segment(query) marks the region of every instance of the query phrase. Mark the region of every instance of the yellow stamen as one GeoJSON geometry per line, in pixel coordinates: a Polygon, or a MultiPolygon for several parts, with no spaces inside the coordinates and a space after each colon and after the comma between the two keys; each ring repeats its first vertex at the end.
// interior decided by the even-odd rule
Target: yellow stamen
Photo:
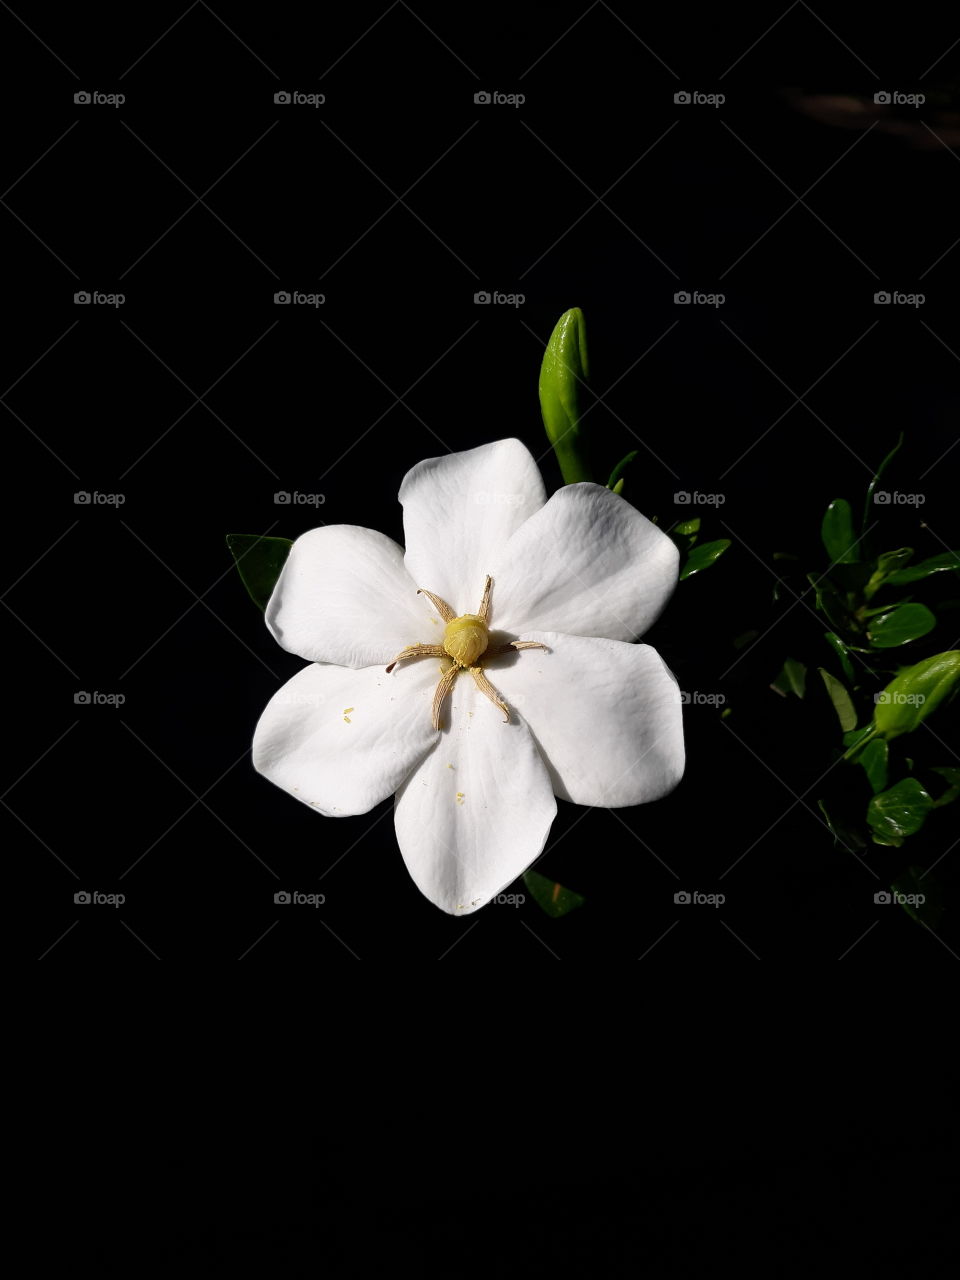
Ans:
{"type": "Polygon", "coordinates": [[[460,667],[453,665],[441,678],[436,688],[432,706],[432,727],[437,730],[441,729],[440,720],[440,712],[443,701],[452,688],[457,676],[460,672],[460,667]]]}
{"type": "Polygon", "coordinates": [[[479,690],[504,713],[504,722],[509,722],[509,708],[488,680],[482,668],[474,666],[469,669],[479,690]]]}

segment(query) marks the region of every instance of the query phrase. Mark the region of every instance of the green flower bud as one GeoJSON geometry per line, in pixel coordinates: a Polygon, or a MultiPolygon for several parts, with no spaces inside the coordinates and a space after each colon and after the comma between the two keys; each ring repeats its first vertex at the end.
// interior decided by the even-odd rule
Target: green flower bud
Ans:
{"type": "Polygon", "coordinates": [[[901,671],[878,697],[874,719],[878,733],[888,739],[916,729],[950,693],[960,678],[960,651],[955,650],[938,654],[901,671]]]}
{"type": "Polygon", "coordinates": [[[572,308],[562,315],[549,340],[544,354],[539,381],[539,391],[541,410],[547,436],[554,448],[565,484],[594,480],[587,458],[586,441],[580,430],[582,391],[589,375],[584,316],[579,308],[572,308]]]}

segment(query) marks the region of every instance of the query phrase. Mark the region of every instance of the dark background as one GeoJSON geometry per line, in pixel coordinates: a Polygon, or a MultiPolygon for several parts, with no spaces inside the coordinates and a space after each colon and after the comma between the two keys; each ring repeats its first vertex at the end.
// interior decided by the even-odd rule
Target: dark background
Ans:
{"type": "MultiPolygon", "coordinates": [[[[652,962],[661,971],[721,964],[953,966],[959,945],[949,914],[938,937],[872,901],[890,869],[874,849],[860,862],[834,847],[809,792],[832,757],[770,689],[796,623],[822,631],[803,604],[782,621],[771,600],[773,550],[794,550],[817,568],[820,512],[841,493],[858,505],[873,469],[904,429],[908,440],[892,488],[926,495],[924,507],[888,510],[886,546],[915,545],[919,558],[957,545],[958,253],[960,154],[928,130],[842,129],[810,118],[783,91],[920,91],[956,78],[955,34],[945,14],[929,11],[913,30],[867,5],[820,17],[803,3],[765,15],[705,7],[666,14],[617,3],[473,6],[458,16],[448,5],[271,6],[243,14],[200,3],[0,14],[13,67],[0,88],[7,120],[2,218],[5,251],[4,436],[8,465],[5,625],[12,734],[5,801],[10,841],[31,857],[41,888],[31,947],[47,964],[235,961],[321,975],[359,959],[438,959],[471,967],[582,958],[652,962]],[[396,849],[388,802],[364,818],[322,821],[256,775],[248,759],[253,725],[272,693],[303,664],[276,647],[234,573],[223,540],[228,531],[297,535],[317,522],[369,525],[402,540],[397,487],[418,459],[516,434],[539,456],[550,490],[560,481],[540,428],[535,385],[544,344],[560,312],[575,304],[587,313],[597,404],[590,417],[604,468],[638,447],[627,496],[667,526],[679,517],[675,490],[724,494],[709,531],[736,544],[715,569],[684,584],[651,635],[686,688],[727,697],[729,723],[708,706],[689,707],[687,777],[664,802],[615,813],[561,806],[541,868],[588,898],[570,918],[551,922],[530,902],[451,920],[419,896],[396,849]],[[677,889],[726,893],[722,910],[674,908],[677,889]],[[322,910],[273,906],[279,889],[325,893],[322,910]],[[925,293],[922,309],[874,307],[877,289],[925,293]],[[678,289],[724,292],[722,308],[674,306],[678,289]],[[73,906],[79,889],[125,893],[123,907],[73,906]],[[274,306],[277,290],[324,293],[322,307],[274,306]],[[722,107],[673,104],[679,89],[726,94],[722,107]],[[125,294],[122,307],[73,305],[78,290],[125,294]],[[78,90],[126,94],[123,106],[73,105],[78,90]],[[320,508],[275,505],[277,490],[325,495],[320,508]],[[522,307],[474,305],[479,290],[524,294],[522,307]],[[274,105],[281,90],[326,94],[324,106],[274,105]],[[480,90],[525,94],[523,106],[474,104],[480,90]],[[124,695],[123,707],[74,704],[79,690],[124,695]],[[123,506],[74,504],[75,491],[124,494],[123,506]],[[762,637],[740,662],[732,639],[750,628],[762,637]]],[[[945,810],[909,851],[926,868],[952,848],[956,818],[945,810]]],[[[938,723],[947,765],[957,759],[949,725],[938,723]]]]}

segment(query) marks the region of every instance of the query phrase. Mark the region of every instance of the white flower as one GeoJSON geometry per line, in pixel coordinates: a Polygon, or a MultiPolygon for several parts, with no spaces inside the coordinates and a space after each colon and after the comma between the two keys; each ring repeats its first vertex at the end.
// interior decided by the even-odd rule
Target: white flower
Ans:
{"type": "Polygon", "coordinates": [[[625,500],[597,484],[564,486],[548,500],[535,461],[519,440],[504,441],[420,463],[407,474],[400,489],[407,550],[378,532],[347,525],[318,528],[296,539],[266,610],[267,625],[281,646],[311,662],[277,692],[259,720],[253,743],[254,764],[267,778],[325,816],[362,815],[395,792],[396,835],[407,868],[422,893],[448,913],[467,915],[485,904],[525,871],[543,850],[556,810],[555,797],[589,806],[620,807],[657,799],[677,785],[684,767],[680,696],[675,680],[653,648],[632,643],[656,619],[678,580],[678,552],[670,539],[625,500]]]}

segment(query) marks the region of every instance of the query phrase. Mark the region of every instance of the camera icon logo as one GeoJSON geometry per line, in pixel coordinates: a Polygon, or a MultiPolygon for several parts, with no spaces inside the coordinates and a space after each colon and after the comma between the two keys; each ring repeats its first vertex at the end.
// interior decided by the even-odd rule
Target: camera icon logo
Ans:
{"type": "Polygon", "coordinates": [[[891,102],[891,93],[888,91],[879,91],[874,94],[873,99],[874,103],[878,105],[889,105],[891,102]]]}
{"type": "Polygon", "coordinates": [[[691,94],[687,91],[679,91],[674,94],[673,99],[674,103],[680,105],[690,104],[691,100],[691,94]]]}
{"type": "Polygon", "coordinates": [[[291,103],[291,94],[286,91],[279,91],[274,93],[273,100],[275,104],[282,105],[286,105],[291,103]]]}
{"type": "Polygon", "coordinates": [[[674,303],[678,305],[689,305],[691,302],[691,294],[687,291],[679,291],[674,294],[674,303]]]}
{"type": "Polygon", "coordinates": [[[91,100],[91,94],[86,91],[79,91],[74,94],[73,99],[75,104],[83,105],[90,104],[91,100]]]}
{"type": "Polygon", "coordinates": [[[691,894],[687,891],[677,891],[673,897],[674,903],[680,905],[686,905],[691,903],[691,894]]]}
{"type": "Polygon", "coordinates": [[[286,291],[282,291],[274,293],[274,305],[290,305],[292,300],[290,293],[286,291]]]}
{"type": "Polygon", "coordinates": [[[75,705],[88,705],[92,702],[91,693],[84,691],[75,692],[73,700],[75,705]]]}
{"type": "Polygon", "coordinates": [[[673,500],[675,505],[683,505],[690,504],[691,500],[691,494],[686,491],[679,491],[674,493],[673,500]]]}
{"type": "Polygon", "coordinates": [[[473,99],[475,104],[482,105],[490,104],[492,100],[490,92],[485,91],[480,91],[475,93],[473,99]]]}
{"type": "Polygon", "coordinates": [[[474,304],[479,305],[489,305],[492,301],[492,297],[490,293],[486,291],[481,291],[474,294],[474,304]]]}
{"type": "Polygon", "coordinates": [[[891,495],[889,491],[875,491],[873,498],[874,503],[882,505],[890,504],[891,500],[891,495]]]}
{"type": "Polygon", "coordinates": [[[90,292],[85,291],[81,291],[74,294],[74,305],[89,305],[92,301],[90,292]]]}
{"type": "Polygon", "coordinates": [[[879,891],[874,894],[874,902],[877,904],[889,905],[892,901],[892,896],[890,892],[886,891],[879,891]]]}
{"type": "Polygon", "coordinates": [[[680,691],[680,701],[682,705],[689,705],[691,702],[691,694],[687,691],[680,691]]]}
{"type": "Polygon", "coordinates": [[[874,294],[874,305],[887,305],[891,304],[891,294],[887,291],[879,291],[874,294]]]}
{"type": "Polygon", "coordinates": [[[285,505],[289,505],[291,502],[291,496],[290,492],[284,491],[279,491],[274,494],[274,504],[285,505]]]}
{"type": "Polygon", "coordinates": [[[79,891],[74,894],[73,899],[74,903],[79,905],[90,904],[91,900],[91,894],[87,891],[79,891]]]}
{"type": "Polygon", "coordinates": [[[91,503],[91,494],[86,491],[79,491],[74,494],[73,500],[76,505],[85,505],[91,503]]]}
{"type": "Polygon", "coordinates": [[[285,891],[279,891],[274,894],[274,903],[282,905],[290,904],[291,900],[291,896],[289,892],[285,891]]]}

